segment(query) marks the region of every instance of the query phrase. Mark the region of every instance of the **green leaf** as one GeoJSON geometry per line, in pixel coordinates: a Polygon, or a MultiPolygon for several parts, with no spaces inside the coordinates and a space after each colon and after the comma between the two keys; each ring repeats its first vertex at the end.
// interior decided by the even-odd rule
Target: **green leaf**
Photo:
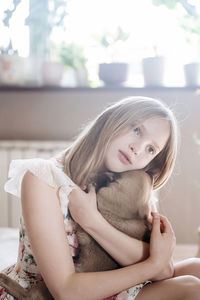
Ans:
{"type": "Polygon", "coordinates": [[[58,57],[59,55],[60,60],[66,67],[70,67],[77,70],[80,69],[85,69],[87,60],[85,56],[83,47],[78,45],[74,43],[66,44],[67,43],[62,43],[61,48],[60,46],[58,57]]]}
{"type": "Polygon", "coordinates": [[[175,9],[177,4],[177,3],[181,2],[178,0],[152,0],[152,4],[156,6],[159,6],[164,5],[169,9],[175,9]]]}

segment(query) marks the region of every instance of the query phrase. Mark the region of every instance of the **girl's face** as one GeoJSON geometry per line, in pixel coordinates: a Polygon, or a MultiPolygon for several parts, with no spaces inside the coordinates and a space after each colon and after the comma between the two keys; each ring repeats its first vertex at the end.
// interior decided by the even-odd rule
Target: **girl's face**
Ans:
{"type": "Polygon", "coordinates": [[[170,126],[168,121],[158,117],[148,119],[137,126],[131,127],[124,130],[111,140],[109,145],[105,154],[104,167],[107,171],[116,172],[122,172],[130,170],[136,170],[141,169],[147,166],[152,159],[163,149],[169,137],[170,133],[170,126]]]}

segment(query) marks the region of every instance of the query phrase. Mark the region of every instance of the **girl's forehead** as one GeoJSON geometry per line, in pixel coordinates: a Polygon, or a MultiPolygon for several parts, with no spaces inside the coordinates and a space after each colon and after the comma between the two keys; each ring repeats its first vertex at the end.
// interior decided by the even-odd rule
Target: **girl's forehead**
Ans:
{"type": "Polygon", "coordinates": [[[139,126],[144,124],[149,125],[153,125],[151,124],[157,123],[157,124],[163,121],[169,124],[170,124],[170,122],[167,118],[160,116],[151,116],[153,117],[143,118],[129,120],[123,124],[126,125],[123,127],[132,126],[139,126]]]}
{"type": "Polygon", "coordinates": [[[170,122],[167,120],[163,118],[152,118],[145,121],[140,125],[142,128],[146,136],[151,139],[155,141],[156,141],[157,144],[159,144],[159,148],[162,149],[166,143],[169,138],[171,129],[170,122]]]}
{"type": "Polygon", "coordinates": [[[151,117],[153,118],[149,118],[145,120],[139,122],[141,125],[149,127],[156,126],[159,124],[160,125],[166,126],[169,127],[170,125],[169,120],[165,119],[167,118],[159,117],[151,117]]]}
{"type": "Polygon", "coordinates": [[[118,129],[116,134],[118,135],[119,134],[128,131],[132,128],[137,126],[146,131],[147,129],[152,130],[157,130],[158,127],[161,126],[163,130],[166,129],[170,132],[171,130],[170,121],[167,119],[163,117],[159,116],[154,116],[156,117],[150,117],[144,120],[142,119],[133,120],[129,120],[123,123],[118,129]]]}

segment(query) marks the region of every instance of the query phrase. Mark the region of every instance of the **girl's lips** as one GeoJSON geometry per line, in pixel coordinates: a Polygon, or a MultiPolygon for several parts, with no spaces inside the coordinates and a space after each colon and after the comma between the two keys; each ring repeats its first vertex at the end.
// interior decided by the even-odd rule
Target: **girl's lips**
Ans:
{"type": "Polygon", "coordinates": [[[129,156],[125,153],[123,151],[119,150],[119,157],[120,161],[126,164],[131,164],[131,160],[129,156]]]}

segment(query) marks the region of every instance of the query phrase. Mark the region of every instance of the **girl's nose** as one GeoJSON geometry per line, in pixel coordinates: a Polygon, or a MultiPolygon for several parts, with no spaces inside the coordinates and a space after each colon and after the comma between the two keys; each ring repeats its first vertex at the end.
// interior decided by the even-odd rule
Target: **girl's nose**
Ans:
{"type": "Polygon", "coordinates": [[[135,144],[130,144],[130,148],[132,152],[136,155],[140,154],[141,150],[142,152],[142,146],[143,148],[142,143],[136,143],[138,144],[133,143],[135,144]]]}
{"type": "Polygon", "coordinates": [[[132,152],[136,155],[138,154],[138,152],[135,146],[136,145],[130,145],[130,148],[132,152]]]}

